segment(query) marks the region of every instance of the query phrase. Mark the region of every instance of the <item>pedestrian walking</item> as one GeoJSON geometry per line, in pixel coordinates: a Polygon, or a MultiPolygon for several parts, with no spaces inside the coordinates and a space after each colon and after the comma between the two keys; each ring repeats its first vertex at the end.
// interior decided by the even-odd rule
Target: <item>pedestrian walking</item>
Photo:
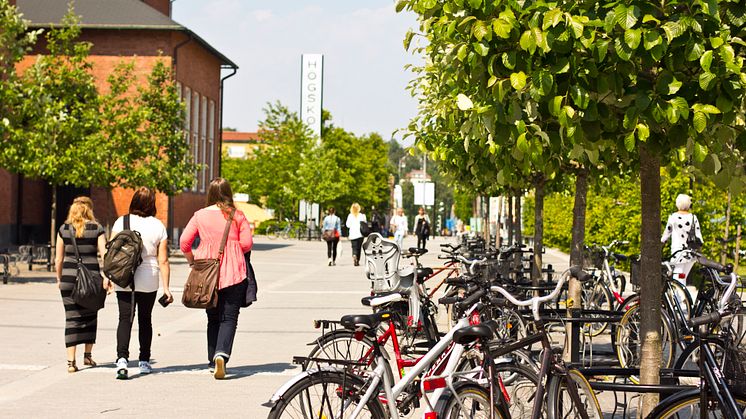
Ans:
{"type": "Polygon", "coordinates": [[[180,240],[180,247],[191,267],[196,259],[218,258],[221,243],[227,221],[233,212],[233,217],[221,259],[218,289],[218,302],[217,307],[206,309],[207,319],[207,347],[209,368],[217,380],[226,376],[226,365],[231,356],[240,308],[245,304],[247,289],[247,268],[244,254],[251,250],[253,242],[250,226],[244,213],[235,208],[232,191],[228,181],[222,178],[215,178],[210,183],[207,194],[207,206],[195,212],[185,228],[180,240]],[[200,239],[199,247],[192,253],[192,243],[198,235],[200,239]]]}
{"type": "Polygon", "coordinates": [[[371,231],[376,233],[383,234],[383,227],[385,220],[374,207],[372,211],[371,224],[371,231]]]}
{"type": "Polygon", "coordinates": [[[417,243],[417,247],[422,249],[426,249],[426,242],[429,237],[431,228],[430,224],[430,220],[428,215],[423,207],[419,207],[418,214],[415,218],[415,233],[418,239],[417,243]]]}
{"type": "Polygon", "coordinates": [[[364,237],[361,231],[361,223],[367,223],[367,219],[365,214],[361,212],[361,206],[357,203],[353,203],[350,209],[350,213],[347,218],[346,225],[349,230],[349,238],[351,242],[353,262],[354,266],[359,266],[362,243],[364,237]]]}
{"type": "Polygon", "coordinates": [[[129,348],[133,319],[130,313],[137,312],[139,345],[139,361],[138,365],[140,374],[149,374],[152,370],[150,363],[153,333],[152,322],[152,313],[159,287],[159,280],[162,285],[164,294],[163,304],[173,303],[173,297],[169,289],[170,271],[168,256],[168,238],[166,228],[156,216],[156,193],[151,189],[144,186],[135,191],[129,206],[129,214],[118,218],[112,228],[112,237],[126,229],[137,232],[142,240],[141,262],[134,274],[134,308],[131,289],[126,289],[114,284],[119,308],[119,319],[117,329],[117,379],[128,379],[129,348]],[[128,226],[124,226],[126,216],[128,226]]]}
{"type": "MultiPolygon", "coordinates": [[[[85,308],[77,304],[72,296],[73,291],[77,278],[77,260],[75,245],[77,245],[77,253],[87,269],[96,274],[99,270],[98,256],[104,257],[106,240],[104,228],[94,219],[93,204],[89,197],[76,197],[70,207],[67,218],[64,224],[59,228],[55,248],[55,263],[57,284],[61,295],[65,311],[65,343],[67,350],[67,365],[69,374],[79,371],[76,362],[76,346],[84,344],[84,365],[93,367],[97,365],[92,356],[92,349],[96,341],[97,331],[97,318],[98,310],[85,308]]],[[[101,286],[109,291],[111,283],[104,277],[101,286]]]]}
{"type": "Polygon", "coordinates": [[[408,231],[408,223],[403,208],[398,208],[395,216],[391,218],[390,224],[390,228],[394,233],[394,238],[401,251],[403,248],[403,241],[408,231]]]}
{"type": "Polygon", "coordinates": [[[327,247],[328,266],[333,266],[336,264],[337,248],[341,231],[341,219],[334,213],[336,212],[334,207],[330,207],[327,212],[327,213],[322,222],[322,238],[326,241],[327,247]]]}
{"type": "Polygon", "coordinates": [[[692,203],[690,196],[683,194],[679,194],[675,200],[677,211],[671,214],[669,217],[660,242],[665,244],[670,238],[671,242],[671,253],[672,257],[671,261],[674,265],[674,274],[683,273],[684,277],[680,278],[681,275],[674,275],[684,286],[688,275],[695,262],[688,254],[676,253],[680,250],[686,248],[699,248],[703,242],[700,225],[696,215],[690,212],[692,203]]]}

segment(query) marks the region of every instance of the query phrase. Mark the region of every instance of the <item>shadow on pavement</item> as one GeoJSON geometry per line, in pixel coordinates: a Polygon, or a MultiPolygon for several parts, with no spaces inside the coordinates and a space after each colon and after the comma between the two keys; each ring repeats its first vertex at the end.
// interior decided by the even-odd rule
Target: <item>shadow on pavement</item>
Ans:
{"type": "MultiPolygon", "coordinates": [[[[288,363],[271,363],[267,364],[238,366],[227,365],[227,373],[226,380],[243,378],[252,376],[258,374],[278,374],[288,370],[292,370],[298,367],[288,363]]],[[[208,369],[206,363],[187,365],[177,365],[159,368],[156,363],[153,363],[154,367],[153,374],[183,373],[208,374],[208,369]]],[[[134,378],[139,375],[133,375],[129,378],[134,378]]]]}
{"type": "Polygon", "coordinates": [[[275,244],[271,243],[254,243],[252,249],[252,251],[265,251],[277,249],[292,246],[289,244],[283,244],[279,243],[275,244]]]}
{"type": "Polygon", "coordinates": [[[54,274],[49,274],[45,272],[45,276],[36,277],[16,276],[12,276],[9,281],[8,285],[16,284],[37,283],[41,283],[52,284],[56,283],[56,279],[54,274]],[[53,276],[46,276],[46,274],[51,275],[53,276]]]}

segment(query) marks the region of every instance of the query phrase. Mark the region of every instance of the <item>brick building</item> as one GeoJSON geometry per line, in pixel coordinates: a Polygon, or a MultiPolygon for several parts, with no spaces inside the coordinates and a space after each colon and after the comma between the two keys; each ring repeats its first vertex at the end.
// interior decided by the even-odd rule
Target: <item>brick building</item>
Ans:
{"type": "Polygon", "coordinates": [[[247,158],[253,155],[256,150],[267,146],[265,142],[259,137],[258,133],[253,132],[222,131],[222,153],[230,158],[247,158]]]}
{"type": "MultiPolygon", "coordinates": [[[[143,82],[157,61],[162,60],[171,65],[174,70],[177,87],[186,106],[185,134],[195,161],[206,166],[195,174],[195,187],[172,198],[162,195],[157,199],[158,216],[168,227],[173,240],[186,224],[194,211],[204,205],[206,184],[219,173],[221,153],[222,91],[225,80],[236,72],[238,66],[189,29],[171,20],[171,0],[75,0],[75,13],[81,17],[82,40],[93,43],[90,57],[94,67],[94,76],[103,86],[108,75],[117,64],[124,60],[134,63],[139,82],[143,82]]],[[[50,189],[44,182],[27,179],[0,169],[0,245],[47,242],[49,237],[51,196],[50,189]]],[[[120,215],[127,212],[132,191],[119,188],[58,188],[57,219],[64,220],[69,204],[76,195],[90,195],[94,201],[96,216],[102,224],[109,225],[120,215]]],[[[10,0],[30,23],[30,28],[48,28],[53,24],[59,24],[67,9],[67,1],[33,0],[10,0]]],[[[34,62],[36,55],[45,53],[42,41],[19,65],[18,71],[22,71],[34,62]]]]}

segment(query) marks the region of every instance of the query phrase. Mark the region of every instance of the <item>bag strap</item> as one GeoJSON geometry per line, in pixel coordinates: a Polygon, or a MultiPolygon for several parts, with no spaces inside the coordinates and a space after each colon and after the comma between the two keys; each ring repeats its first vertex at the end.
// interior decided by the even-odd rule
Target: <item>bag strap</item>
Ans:
{"type": "Polygon", "coordinates": [[[67,223],[68,230],[70,233],[76,258],[78,262],[82,264],[82,259],[80,256],[75,236],[76,234],[75,230],[72,225],[68,224],[67,223]]]}
{"type": "Polygon", "coordinates": [[[231,211],[226,223],[219,250],[219,254],[218,258],[220,259],[222,257],[229,233],[231,224],[233,220],[236,209],[234,207],[231,211]]]}
{"type": "Polygon", "coordinates": [[[124,230],[131,230],[130,225],[130,214],[125,214],[127,215],[124,215],[123,223],[124,225],[124,230]]]}

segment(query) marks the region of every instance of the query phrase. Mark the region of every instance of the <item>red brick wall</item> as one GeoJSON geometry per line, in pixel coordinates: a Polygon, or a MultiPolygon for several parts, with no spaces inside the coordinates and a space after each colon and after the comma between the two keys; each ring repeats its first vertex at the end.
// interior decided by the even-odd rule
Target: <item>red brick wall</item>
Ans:
{"type": "Polygon", "coordinates": [[[15,224],[17,219],[17,208],[16,204],[17,196],[17,187],[18,185],[17,176],[12,174],[5,170],[0,169],[0,224],[15,224]]]}

